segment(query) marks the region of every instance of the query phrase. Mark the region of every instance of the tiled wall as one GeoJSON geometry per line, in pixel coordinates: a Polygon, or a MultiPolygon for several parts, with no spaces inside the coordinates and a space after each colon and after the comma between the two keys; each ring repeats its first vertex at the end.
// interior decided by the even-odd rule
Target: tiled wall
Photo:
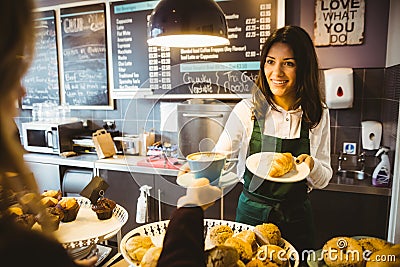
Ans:
{"type": "Polygon", "coordinates": [[[347,109],[330,110],[331,122],[331,138],[332,136],[331,148],[334,162],[338,153],[343,150],[343,142],[353,142],[357,143],[357,155],[364,151],[367,155],[367,166],[372,168],[377,165],[378,159],[374,157],[376,150],[371,151],[362,149],[361,130],[361,121],[373,120],[382,122],[383,126],[383,135],[381,145],[389,147],[391,149],[389,154],[392,165],[394,161],[397,128],[398,122],[399,105],[400,83],[400,65],[385,69],[354,69],[354,97],[353,108],[347,109]]]}

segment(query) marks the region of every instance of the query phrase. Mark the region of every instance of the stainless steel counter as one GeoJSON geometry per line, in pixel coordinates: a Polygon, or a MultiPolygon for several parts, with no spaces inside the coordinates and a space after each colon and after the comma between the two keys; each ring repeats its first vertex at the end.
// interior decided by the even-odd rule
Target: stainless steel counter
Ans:
{"type": "MultiPolygon", "coordinates": [[[[178,170],[137,166],[137,162],[138,162],[146,158],[142,156],[129,156],[119,155],[113,158],[98,159],[97,155],[91,154],[80,155],[68,158],[63,158],[57,155],[34,153],[29,153],[24,156],[25,161],[51,164],[55,164],[74,167],[81,167],[95,169],[111,170],[115,171],[132,172],[151,174],[155,174],[173,176],[177,176],[178,170]]],[[[320,190],[365,194],[389,196],[391,195],[391,188],[378,187],[372,186],[370,177],[364,180],[360,180],[349,178],[343,178],[335,175],[331,180],[328,186],[320,190]]]]}

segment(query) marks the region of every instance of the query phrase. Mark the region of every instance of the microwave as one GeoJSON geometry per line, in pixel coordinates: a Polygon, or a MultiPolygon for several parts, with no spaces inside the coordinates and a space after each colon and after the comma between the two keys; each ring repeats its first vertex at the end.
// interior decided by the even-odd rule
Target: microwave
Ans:
{"type": "Polygon", "coordinates": [[[81,134],[84,130],[83,123],[82,121],[66,122],[56,122],[58,123],[51,122],[36,121],[32,122],[22,123],[22,135],[23,145],[26,150],[32,152],[46,153],[53,154],[59,154],[64,152],[73,150],[73,144],[72,140],[74,135],[81,134]]]}

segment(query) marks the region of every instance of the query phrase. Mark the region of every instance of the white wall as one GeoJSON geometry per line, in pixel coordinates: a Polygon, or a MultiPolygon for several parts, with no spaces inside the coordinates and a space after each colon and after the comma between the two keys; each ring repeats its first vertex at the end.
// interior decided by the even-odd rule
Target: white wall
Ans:
{"type": "Polygon", "coordinates": [[[396,0],[390,0],[390,12],[389,16],[388,35],[387,44],[386,63],[386,67],[394,66],[395,65],[400,64],[400,51],[399,47],[400,39],[400,1],[396,0]]]}

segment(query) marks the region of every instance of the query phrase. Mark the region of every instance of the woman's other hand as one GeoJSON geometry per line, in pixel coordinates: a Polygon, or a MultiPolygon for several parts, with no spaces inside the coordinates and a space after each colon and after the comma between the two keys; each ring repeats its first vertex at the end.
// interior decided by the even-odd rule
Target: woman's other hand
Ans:
{"type": "Polygon", "coordinates": [[[217,199],[221,197],[221,191],[217,186],[210,186],[208,178],[200,178],[195,180],[191,186],[187,188],[186,195],[178,199],[178,203],[177,204],[178,208],[187,205],[199,206],[204,210],[213,205],[217,199]]]}
{"type": "Polygon", "coordinates": [[[311,171],[312,171],[314,166],[314,162],[313,158],[309,155],[305,154],[302,154],[297,157],[295,162],[297,163],[295,164],[299,164],[305,162],[308,166],[310,170],[311,171]]]}

